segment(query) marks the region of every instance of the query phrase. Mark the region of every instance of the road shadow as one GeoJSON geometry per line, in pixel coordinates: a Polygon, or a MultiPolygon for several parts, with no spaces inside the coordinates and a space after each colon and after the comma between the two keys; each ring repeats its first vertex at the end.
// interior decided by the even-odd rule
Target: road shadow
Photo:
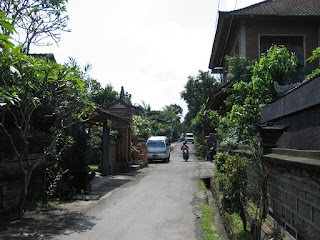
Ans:
{"type": "Polygon", "coordinates": [[[130,184],[130,183],[143,177],[145,174],[144,172],[149,168],[147,167],[135,171],[131,171],[126,173],[122,173],[115,175],[101,176],[101,174],[97,174],[95,178],[92,180],[91,185],[92,183],[91,191],[89,195],[98,195],[102,196],[107,194],[112,191],[117,189],[126,184],[130,184]]]}
{"type": "Polygon", "coordinates": [[[90,193],[89,196],[90,194],[95,195],[99,194],[98,195],[102,196],[120,187],[125,184],[130,182],[134,180],[127,178],[122,179],[117,176],[119,178],[110,178],[110,179],[107,183],[103,183],[98,187],[92,188],[92,189],[90,193]]]}
{"type": "Polygon", "coordinates": [[[148,160],[150,164],[167,164],[171,162],[169,161],[170,162],[165,162],[161,160],[148,160]]]}
{"type": "MultiPolygon", "coordinates": [[[[53,206],[47,207],[46,211],[38,209],[26,212],[22,220],[15,220],[13,215],[0,216],[0,240],[32,239],[33,240],[51,239],[58,235],[77,232],[81,233],[92,229],[98,220],[96,217],[87,215],[86,211],[92,204],[85,205],[81,204],[82,200],[72,199],[74,200],[65,201],[53,206]]],[[[93,187],[91,192],[87,196],[97,195],[101,197],[106,194],[118,188],[127,183],[134,181],[141,172],[137,171],[113,176],[96,177],[93,182],[93,187]]],[[[88,201],[94,204],[99,202],[99,198],[92,200],[88,201]]]]}
{"type": "Polygon", "coordinates": [[[79,212],[71,211],[55,207],[53,207],[46,211],[38,211],[30,212],[26,213],[22,220],[12,220],[2,224],[0,231],[0,240],[4,239],[8,240],[19,239],[50,239],[57,235],[61,234],[67,231],[70,232],[84,232],[93,228],[96,223],[97,219],[93,216],[88,216],[79,212]]]}

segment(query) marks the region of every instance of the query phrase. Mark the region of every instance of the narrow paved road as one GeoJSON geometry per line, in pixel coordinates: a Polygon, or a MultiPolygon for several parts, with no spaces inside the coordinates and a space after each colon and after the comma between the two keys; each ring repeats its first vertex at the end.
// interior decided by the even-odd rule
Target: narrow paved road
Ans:
{"type": "Polygon", "coordinates": [[[192,240],[199,239],[199,220],[197,216],[199,209],[197,195],[199,188],[199,174],[198,165],[194,160],[194,146],[189,143],[191,156],[187,163],[182,159],[180,151],[180,143],[178,143],[171,152],[171,162],[167,163],[154,163],[150,164],[149,169],[143,177],[138,181],[124,185],[120,188],[94,206],[86,215],[87,222],[90,227],[81,225],[77,226],[73,226],[72,231],[67,231],[60,235],[53,239],[83,239],[140,240],[166,239],[175,240],[192,240]]]}

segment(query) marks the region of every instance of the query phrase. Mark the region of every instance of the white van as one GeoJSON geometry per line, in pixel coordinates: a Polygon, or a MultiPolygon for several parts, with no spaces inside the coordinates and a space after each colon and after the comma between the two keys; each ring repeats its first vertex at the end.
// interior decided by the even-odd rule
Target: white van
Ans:
{"type": "Polygon", "coordinates": [[[186,133],[185,140],[187,143],[189,142],[193,144],[194,144],[194,138],[193,133],[186,133]]]}
{"type": "Polygon", "coordinates": [[[169,162],[170,156],[170,144],[167,137],[163,136],[152,136],[154,137],[150,137],[147,141],[147,152],[148,160],[161,160],[164,162],[169,162]]]}

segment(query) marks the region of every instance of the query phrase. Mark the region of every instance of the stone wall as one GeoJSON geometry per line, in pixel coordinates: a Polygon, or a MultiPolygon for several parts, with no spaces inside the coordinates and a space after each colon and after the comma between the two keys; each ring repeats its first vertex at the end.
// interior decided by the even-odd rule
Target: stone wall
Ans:
{"type": "Polygon", "coordinates": [[[294,180],[275,172],[270,172],[268,184],[269,215],[279,222],[281,226],[293,236],[298,239],[320,239],[320,191],[300,182],[294,180]]]}
{"type": "MultiPolygon", "coordinates": [[[[273,149],[272,153],[264,156],[264,165],[268,173],[267,190],[267,210],[268,218],[282,233],[288,239],[292,238],[301,240],[316,239],[320,239],[320,157],[314,158],[320,155],[320,151],[313,151],[310,156],[307,151],[295,153],[294,150],[290,151],[283,149],[273,149]]],[[[258,181],[257,174],[249,164],[247,169],[250,194],[250,198],[256,199],[258,195],[258,181]]]]}
{"type": "Polygon", "coordinates": [[[278,147],[282,148],[310,150],[320,150],[320,140],[319,142],[320,131],[320,77],[319,77],[305,83],[291,91],[277,101],[269,105],[262,109],[261,118],[262,123],[270,122],[274,125],[285,125],[289,124],[289,129],[280,138],[278,142],[278,147]]]}
{"type": "Polygon", "coordinates": [[[248,181],[249,187],[249,194],[251,199],[258,200],[259,196],[259,180],[258,176],[256,172],[250,164],[248,164],[246,168],[248,181]]]}
{"type": "Polygon", "coordinates": [[[320,239],[320,151],[314,151],[310,155],[308,151],[303,151],[280,149],[273,149],[272,153],[264,156],[265,165],[269,174],[268,179],[268,213],[279,225],[296,239],[320,239]]]}
{"type": "MultiPolygon", "coordinates": [[[[21,191],[23,184],[23,180],[22,175],[19,168],[18,161],[14,158],[3,158],[0,162],[1,162],[0,167],[0,215],[15,211],[18,205],[21,191]]],[[[43,193],[44,186],[43,182],[44,172],[44,167],[40,166],[33,172],[29,187],[29,190],[27,198],[27,203],[40,197],[43,193]]],[[[35,158],[40,157],[35,154],[31,154],[31,158],[35,158]]]]}
{"type": "Polygon", "coordinates": [[[314,239],[320,239],[320,138],[320,78],[318,74],[312,79],[291,90],[277,101],[267,106],[262,109],[261,117],[262,123],[272,126],[280,126],[289,125],[288,130],[278,139],[276,148],[270,149],[269,153],[263,156],[263,162],[268,174],[267,190],[268,196],[268,218],[273,219],[273,223],[281,229],[285,235],[290,235],[295,239],[303,240],[314,239]]]}

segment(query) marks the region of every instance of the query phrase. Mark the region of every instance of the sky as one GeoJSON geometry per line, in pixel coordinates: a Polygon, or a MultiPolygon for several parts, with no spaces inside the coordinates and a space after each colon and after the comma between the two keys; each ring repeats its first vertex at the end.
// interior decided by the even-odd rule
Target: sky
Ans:
{"type": "Polygon", "coordinates": [[[208,71],[208,67],[216,29],[218,11],[230,11],[248,6],[262,1],[259,0],[128,0],[69,0],[67,6],[67,13],[70,18],[68,25],[71,32],[62,33],[60,43],[49,47],[32,47],[30,53],[53,53],[57,62],[61,64],[67,62],[69,57],[73,58],[82,66],[88,64],[92,65],[90,76],[100,82],[102,87],[111,84],[116,91],[120,92],[122,85],[124,90],[131,94],[133,104],[145,104],[150,105],[152,110],[162,110],[165,105],[176,104],[183,108],[183,115],[187,114],[187,104],[180,98],[180,94],[188,80],[188,76],[197,76],[199,70],[208,71]]]}

